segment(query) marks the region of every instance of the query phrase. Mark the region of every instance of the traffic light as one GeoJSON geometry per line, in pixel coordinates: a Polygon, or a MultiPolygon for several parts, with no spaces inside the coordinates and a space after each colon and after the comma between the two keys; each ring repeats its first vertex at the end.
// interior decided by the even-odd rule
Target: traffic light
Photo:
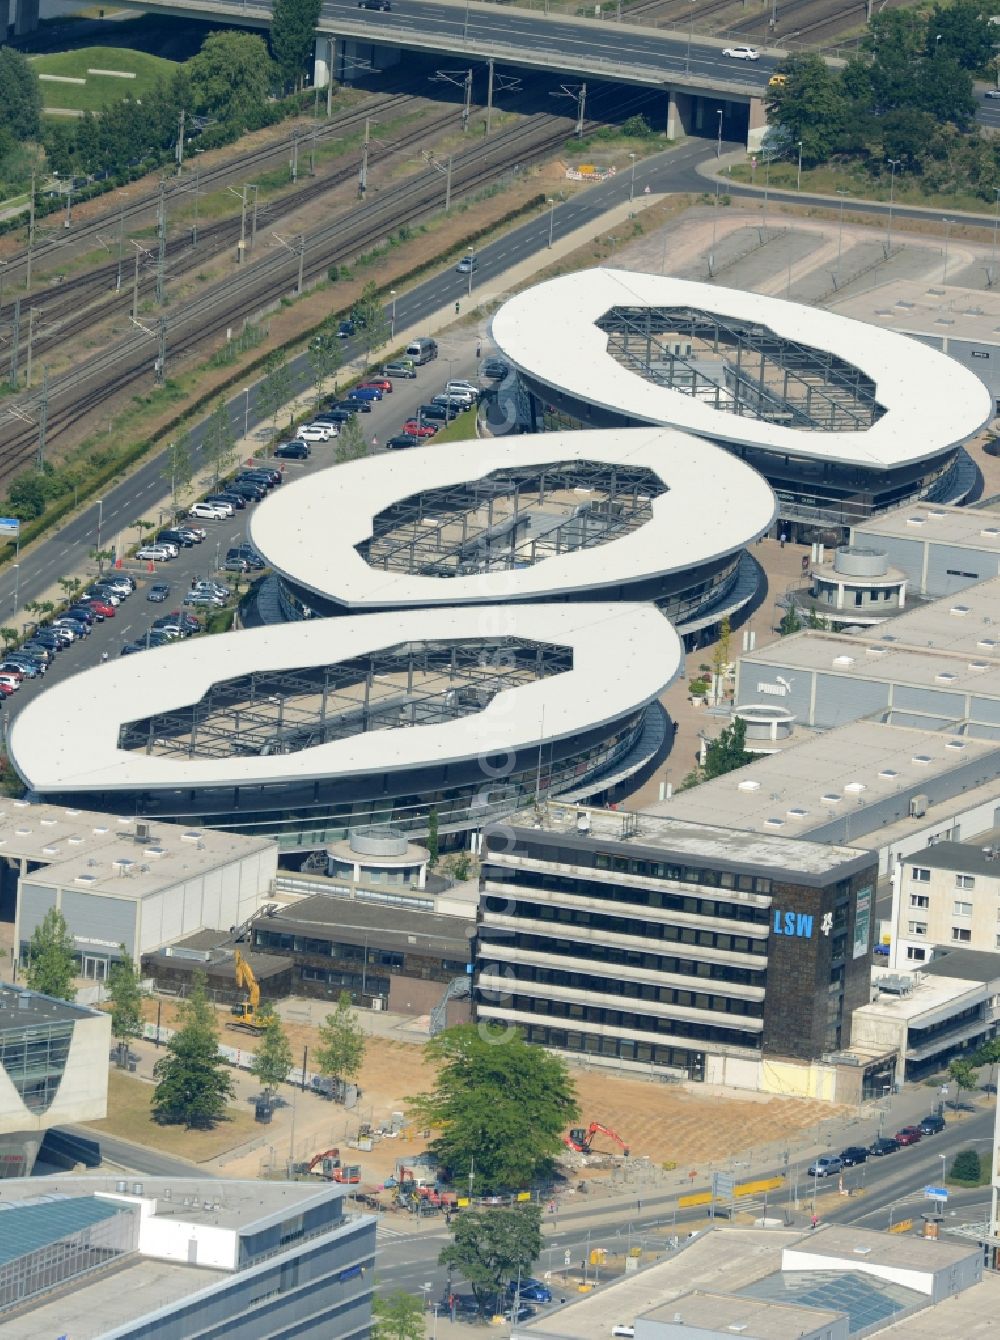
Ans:
{"type": "Polygon", "coordinates": [[[460,302],[456,300],[455,305],[455,311],[456,315],[460,314],[460,302]]]}

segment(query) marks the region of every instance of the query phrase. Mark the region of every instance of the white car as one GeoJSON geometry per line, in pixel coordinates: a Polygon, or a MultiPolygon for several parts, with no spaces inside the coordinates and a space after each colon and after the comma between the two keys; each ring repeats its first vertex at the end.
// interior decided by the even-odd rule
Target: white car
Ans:
{"type": "Polygon", "coordinates": [[[219,505],[202,502],[197,502],[189,510],[188,515],[192,517],[217,520],[225,518],[227,514],[219,505]]]}
{"type": "Polygon", "coordinates": [[[300,427],[297,432],[297,439],[304,442],[325,442],[338,435],[338,431],[335,425],[331,423],[312,423],[300,427]]]}
{"type": "Polygon", "coordinates": [[[136,558],[143,561],[167,561],[176,556],[166,545],[148,545],[141,548],[137,551],[136,558]]]}
{"type": "Polygon", "coordinates": [[[8,686],[14,691],[18,690],[21,685],[21,679],[14,674],[5,672],[0,672],[0,682],[8,686]]]}
{"type": "Polygon", "coordinates": [[[455,379],[447,382],[445,389],[446,393],[457,392],[462,392],[474,398],[478,399],[480,392],[479,386],[467,380],[461,379],[455,379]]]}
{"type": "Polygon", "coordinates": [[[749,46],[736,46],[723,49],[722,54],[729,58],[740,60],[755,61],[759,59],[759,54],[757,50],[749,46]]]}

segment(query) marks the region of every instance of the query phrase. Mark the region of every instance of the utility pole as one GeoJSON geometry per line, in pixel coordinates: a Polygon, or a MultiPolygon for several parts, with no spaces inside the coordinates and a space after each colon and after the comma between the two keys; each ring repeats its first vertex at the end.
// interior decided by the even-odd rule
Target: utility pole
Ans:
{"type": "Polygon", "coordinates": [[[167,329],[167,324],[165,316],[161,316],[158,325],[158,355],[155,370],[156,380],[162,384],[165,380],[166,343],[167,329]]]}
{"type": "Polygon", "coordinates": [[[297,127],[293,132],[292,156],[291,161],[291,182],[296,184],[298,175],[298,161],[299,133],[297,127]]]}
{"type": "Polygon", "coordinates": [[[31,178],[29,208],[28,245],[26,268],[26,284],[25,289],[26,293],[30,293],[31,286],[33,251],[35,235],[35,209],[36,175],[32,170],[31,178]]]}
{"type": "Polygon", "coordinates": [[[366,117],[365,122],[365,133],[359,179],[358,194],[360,199],[364,199],[366,195],[370,133],[370,118],[366,117]]]}
{"type": "Polygon", "coordinates": [[[251,217],[250,250],[252,251],[254,247],[257,229],[259,193],[259,184],[249,184],[248,189],[253,189],[254,195],[251,217]]]}
{"type": "Polygon", "coordinates": [[[303,279],[304,265],[305,243],[305,237],[304,233],[300,233],[299,238],[299,259],[296,292],[297,296],[301,296],[303,292],[303,279]]]}
{"type": "Polygon", "coordinates": [[[243,185],[241,195],[241,218],[240,237],[238,255],[238,263],[242,263],[245,255],[247,203],[247,186],[243,185]]]}
{"type": "Polygon", "coordinates": [[[133,281],[132,314],[131,318],[133,322],[137,321],[138,315],[139,264],[140,260],[140,248],[134,241],[132,246],[136,246],[133,281]]]}
{"type": "Polygon", "coordinates": [[[586,104],[587,86],[585,82],[580,87],[578,97],[578,119],[575,133],[577,138],[582,138],[583,132],[586,104]]]}
{"type": "Polygon", "coordinates": [[[124,203],[123,201],[120,210],[118,252],[118,262],[116,284],[116,292],[120,292],[122,286],[123,274],[124,223],[124,203]]]}
{"type": "Polygon", "coordinates": [[[16,297],[14,303],[14,308],[12,328],[12,347],[9,378],[9,386],[16,391],[18,384],[19,343],[20,331],[20,297],[16,297]]]}
{"type": "Polygon", "coordinates": [[[485,132],[487,136],[491,133],[491,126],[493,103],[494,73],[494,59],[491,55],[488,60],[488,88],[486,114],[486,128],[485,132]]]}
{"type": "Polygon", "coordinates": [[[196,246],[198,241],[198,226],[199,220],[198,216],[199,200],[200,170],[200,165],[195,168],[195,179],[193,188],[194,196],[194,219],[191,238],[192,246],[196,246]]]}
{"type": "Polygon", "coordinates": [[[165,181],[161,180],[159,191],[159,199],[157,216],[158,248],[156,280],[156,296],[157,304],[163,306],[165,301],[164,280],[166,241],[166,216],[165,193],[165,181]]]}
{"type": "Polygon", "coordinates": [[[26,380],[25,385],[26,389],[30,389],[32,382],[32,349],[34,329],[34,320],[37,310],[33,307],[29,307],[29,317],[27,351],[26,366],[26,380]]]}
{"type": "Polygon", "coordinates": [[[331,36],[328,40],[328,80],[327,89],[326,112],[327,119],[331,119],[332,113],[333,89],[333,71],[335,52],[335,39],[331,36]]]}
{"type": "Polygon", "coordinates": [[[184,152],[184,136],[185,110],[182,108],[179,115],[179,127],[175,153],[175,157],[177,165],[177,175],[180,176],[182,171],[184,152]]]}
{"type": "Polygon", "coordinates": [[[452,179],[453,156],[449,155],[447,162],[446,177],[446,188],[445,213],[450,212],[452,179]]]}
{"type": "Polygon", "coordinates": [[[473,77],[473,72],[471,68],[466,71],[464,83],[464,90],[465,92],[462,116],[462,123],[463,133],[468,132],[471,109],[471,101],[473,77]]]}
{"type": "Polygon", "coordinates": [[[310,131],[309,140],[309,173],[310,177],[315,177],[316,173],[315,168],[315,152],[316,128],[314,124],[310,131]]]}
{"type": "Polygon", "coordinates": [[[37,467],[40,471],[44,468],[47,425],[48,403],[48,380],[47,365],[43,364],[42,370],[43,374],[42,391],[39,403],[39,429],[37,463],[37,467]]]}

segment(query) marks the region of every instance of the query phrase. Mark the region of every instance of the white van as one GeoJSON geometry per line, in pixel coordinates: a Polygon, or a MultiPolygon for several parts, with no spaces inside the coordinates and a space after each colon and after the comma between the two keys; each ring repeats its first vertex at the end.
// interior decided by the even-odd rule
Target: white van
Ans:
{"type": "Polygon", "coordinates": [[[436,341],[427,337],[422,337],[410,342],[405,351],[406,357],[413,359],[416,364],[421,365],[428,363],[438,357],[438,346],[436,341]]]}

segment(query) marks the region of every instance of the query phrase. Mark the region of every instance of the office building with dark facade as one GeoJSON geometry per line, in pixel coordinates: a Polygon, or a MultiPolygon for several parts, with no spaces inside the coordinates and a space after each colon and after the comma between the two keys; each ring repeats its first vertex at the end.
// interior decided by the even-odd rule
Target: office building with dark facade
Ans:
{"type": "MultiPolygon", "coordinates": [[[[868,1001],[876,859],[867,851],[729,830],[646,815],[548,806],[530,828],[487,828],[484,840],[475,994],[477,1018],[514,1023],[534,1042],[622,1069],[633,1068],[752,1088],[769,1087],[764,1073],[783,1057],[797,1067],[843,1058],[850,1048],[852,1011],[868,1001]]],[[[846,1059],[866,1073],[858,1091],[875,1084],[872,1057],[846,1059]]]]}

